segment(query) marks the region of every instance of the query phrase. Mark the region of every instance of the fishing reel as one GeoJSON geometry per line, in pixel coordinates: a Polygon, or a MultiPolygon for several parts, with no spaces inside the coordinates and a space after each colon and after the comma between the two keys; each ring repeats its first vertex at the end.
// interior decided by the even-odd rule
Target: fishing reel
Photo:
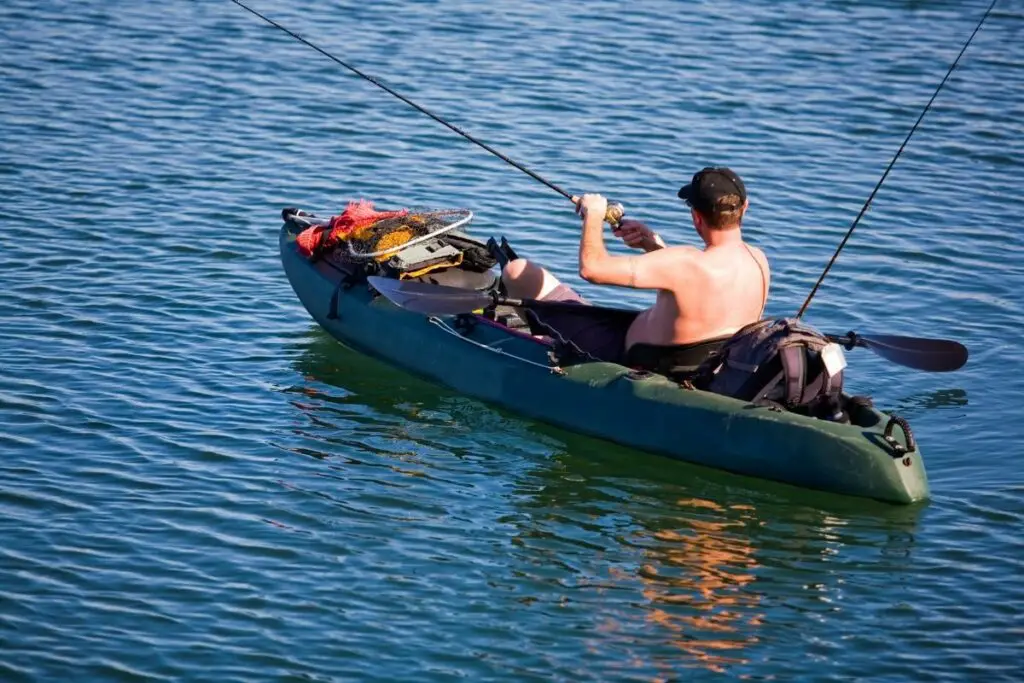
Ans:
{"type": "MultiPolygon", "coordinates": [[[[608,199],[607,206],[604,218],[604,222],[609,224],[613,230],[617,230],[625,213],[625,206],[620,202],[608,199]]],[[[571,198],[574,203],[579,202],[579,197],[573,197],[571,198]]],[[[579,208],[577,205],[577,212],[579,212],[579,208]]]]}
{"type": "Polygon", "coordinates": [[[624,205],[620,202],[609,200],[604,220],[614,229],[618,229],[618,228],[625,213],[624,205]]]}

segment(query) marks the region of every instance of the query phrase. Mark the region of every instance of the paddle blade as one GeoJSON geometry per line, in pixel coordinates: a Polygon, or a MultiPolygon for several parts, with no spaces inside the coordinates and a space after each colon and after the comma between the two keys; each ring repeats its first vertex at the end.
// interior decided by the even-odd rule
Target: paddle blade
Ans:
{"type": "MultiPolygon", "coordinates": [[[[868,349],[892,362],[915,369],[932,372],[947,372],[957,370],[965,364],[968,358],[968,350],[963,344],[949,340],[921,338],[892,335],[866,335],[856,334],[856,345],[868,349]]],[[[830,339],[839,343],[848,343],[849,337],[828,335],[830,339]]]]}
{"type": "Polygon", "coordinates": [[[376,276],[369,276],[368,281],[370,285],[397,306],[410,311],[428,315],[450,315],[470,312],[492,304],[492,297],[488,294],[473,290],[445,286],[415,281],[406,281],[376,276]]]}

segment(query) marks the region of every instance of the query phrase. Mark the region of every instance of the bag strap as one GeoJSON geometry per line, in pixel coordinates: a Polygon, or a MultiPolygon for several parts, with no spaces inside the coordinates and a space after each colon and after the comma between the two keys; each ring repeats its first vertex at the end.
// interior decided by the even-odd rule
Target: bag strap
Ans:
{"type": "Polygon", "coordinates": [[[781,362],[777,356],[759,366],[756,372],[751,374],[735,394],[736,398],[747,401],[753,401],[772,390],[782,377],[781,362]]]}
{"type": "Polygon", "coordinates": [[[767,301],[768,291],[768,287],[767,276],[763,267],[760,261],[755,255],[751,247],[744,242],[743,245],[757,266],[761,276],[762,290],[761,305],[758,317],[763,316],[767,301]]]}
{"type": "Polygon", "coordinates": [[[792,407],[801,403],[805,394],[806,372],[806,352],[803,344],[791,344],[782,347],[779,351],[786,383],[784,400],[787,406],[792,407]]]}
{"type": "Polygon", "coordinates": [[[804,404],[810,401],[820,393],[829,394],[831,386],[831,378],[823,368],[812,382],[805,387],[799,398],[799,403],[804,404]]]}
{"type": "Polygon", "coordinates": [[[768,401],[766,397],[781,381],[785,376],[785,370],[779,370],[772,379],[768,382],[753,396],[747,400],[755,403],[759,403],[762,401],[768,401]]]}

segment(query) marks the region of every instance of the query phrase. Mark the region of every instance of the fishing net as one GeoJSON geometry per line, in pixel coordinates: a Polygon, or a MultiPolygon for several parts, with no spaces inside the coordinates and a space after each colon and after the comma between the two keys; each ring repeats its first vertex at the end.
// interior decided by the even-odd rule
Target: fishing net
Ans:
{"type": "Polygon", "coordinates": [[[405,209],[390,211],[376,211],[371,201],[359,200],[350,203],[341,214],[332,218],[328,224],[309,227],[297,236],[298,250],[307,257],[319,257],[343,245],[351,256],[358,259],[372,259],[383,262],[399,251],[464,225],[472,219],[472,211],[462,209],[412,211],[405,209]]]}

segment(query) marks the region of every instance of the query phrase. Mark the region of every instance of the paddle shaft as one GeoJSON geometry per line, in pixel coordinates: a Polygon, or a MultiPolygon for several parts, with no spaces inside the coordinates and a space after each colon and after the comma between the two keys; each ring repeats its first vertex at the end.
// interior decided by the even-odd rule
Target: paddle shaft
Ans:
{"type": "Polygon", "coordinates": [[[575,311],[605,312],[610,314],[627,315],[635,316],[643,311],[584,304],[580,302],[568,301],[548,301],[532,299],[518,299],[495,296],[491,300],[498,305],[504,305],[517,308],[525,308],[534,310],[575,311]]]}

